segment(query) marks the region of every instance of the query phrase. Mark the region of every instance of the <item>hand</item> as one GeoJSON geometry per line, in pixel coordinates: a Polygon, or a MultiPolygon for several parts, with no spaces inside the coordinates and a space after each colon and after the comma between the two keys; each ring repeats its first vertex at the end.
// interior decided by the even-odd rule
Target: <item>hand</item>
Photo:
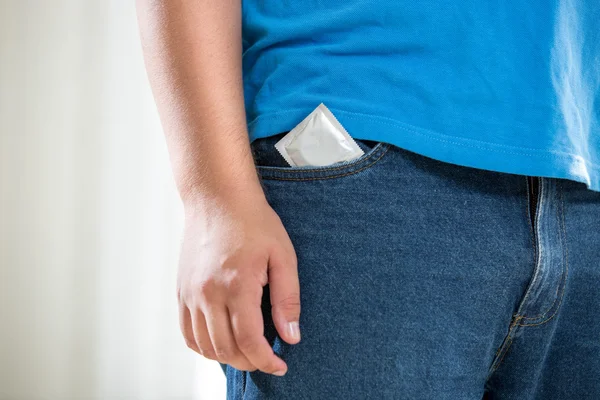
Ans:
{"type": "Polygon", "coordinates": [[[264,286],[269,283],[273,322],[281,338],[291,345],[300,342],[299,326],[300,302],[296,255],[291,241],[279,217],[264,198],[257,201],[231,202],[221,200],[212,207],[190,207],[186,209],[185,230],[180,260],[178,279],[178,291],[181,330],[189,347],[205,357],[230,365],[237,369],[252,371],[257,370],[281,376],[287,372],[287,365],[273,351],[265,337],[261,304],[264,286]]]}

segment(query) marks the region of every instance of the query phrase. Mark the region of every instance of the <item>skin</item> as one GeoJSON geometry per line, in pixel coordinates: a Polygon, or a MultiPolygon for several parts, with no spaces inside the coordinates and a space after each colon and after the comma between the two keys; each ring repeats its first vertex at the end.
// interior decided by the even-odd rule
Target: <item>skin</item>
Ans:
{"type": "Polygon", "coordinates": [[[208,358],[228,364],[238,369],[282,375],[287,372],[287,364],[275,354],[264,336],[263,318],[260,306],[264,286],[269,284],[273,319],[280,337],[289,344],[300,342],[299,328],[300,302],[296,252],[279,217],[268,203],[259,181],[250,148],[243,98],[241,31],[241,0],[137,0],[137,12],[146,69],[165,135],[174,176],[184,206],[185,226],[180,258],[177,283],[181,330],[189,348],[208,358]]]}

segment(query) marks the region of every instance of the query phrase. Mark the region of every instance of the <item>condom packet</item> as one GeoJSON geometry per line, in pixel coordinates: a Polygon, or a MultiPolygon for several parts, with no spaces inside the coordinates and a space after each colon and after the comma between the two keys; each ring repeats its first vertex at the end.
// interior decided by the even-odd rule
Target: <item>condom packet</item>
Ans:
{"type": "Polygon", "coordinates": [[[291,167],[308,166],[326,166],[345,161],[349,161],[364,155],[363,151],[327,107],[322,102],[301,122],[278,141],[275,147],[291,167]]]}

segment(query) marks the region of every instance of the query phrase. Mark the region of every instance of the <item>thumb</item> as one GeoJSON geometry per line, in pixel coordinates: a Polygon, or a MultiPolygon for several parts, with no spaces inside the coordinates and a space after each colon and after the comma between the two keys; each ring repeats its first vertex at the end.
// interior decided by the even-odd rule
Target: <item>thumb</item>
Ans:
{"type": "Polygon", "coordinates": [[[283,340],[290,344],[297,344],[300,340],[299,320],[300,314],[300,292],[297,265],[297,258],[292,246],[289,247],[293,250],[286,252],[279,244],[271,253],[269,260],[269,283],[270,297],[272,308],[271,312],[275,327],[283,340]]]}

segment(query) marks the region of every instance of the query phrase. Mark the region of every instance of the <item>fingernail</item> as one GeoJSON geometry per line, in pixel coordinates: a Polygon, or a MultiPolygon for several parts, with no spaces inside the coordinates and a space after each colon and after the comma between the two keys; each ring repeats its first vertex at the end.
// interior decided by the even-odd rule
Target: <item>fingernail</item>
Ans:
{"type": "Polygon", "coordinates": [[[300,335],[299,324],[296,320],[295,322],[289,322],[288,325],[288,333],[291,338],[298,341],[300,340],[300,335]]]}
{"type": "Polygon", "coordinates": [[[285,370],[280,370],[273,373],[273,374],[277,376],[284,376],[286,372],[285,370]]]}

